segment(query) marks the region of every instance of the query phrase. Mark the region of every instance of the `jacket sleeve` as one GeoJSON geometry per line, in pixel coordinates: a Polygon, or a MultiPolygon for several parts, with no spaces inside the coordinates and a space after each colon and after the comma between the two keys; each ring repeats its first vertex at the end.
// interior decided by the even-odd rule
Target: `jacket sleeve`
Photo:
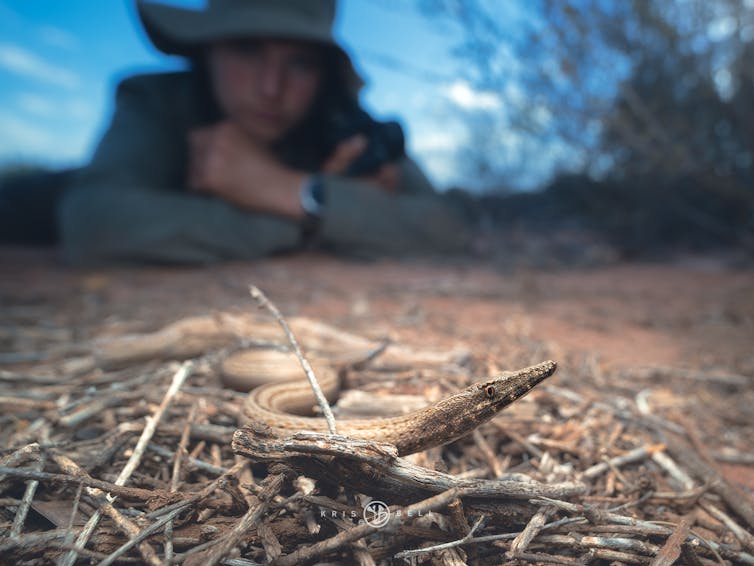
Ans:
{"type": "Polygon", "coordinates": [[[368,183],[353,179],[336,176],[325,177],[325,203],[320,234],[322,245],[344,253],[363,255],[398,255],[459,253],[467,250],[471,236],[470,224],[464,212],[444,194],[437,193],[418,167],[413,161],[406,159],[400,164],[402,182],[396,192],[385,192],[368,183]]]}
{"type": "Polygon", "coordinates": [[[117,91],[115,112],[109,128],[101,140],[89,165],[81,171],[61,202],[58,213],[64,254],[69,261],[76,263],[115,261],[203,263],[227,259],[249,259],[292,248],[299,244],[300,230],[295,223],[271,216],[248,213],[216,198],[189,193],[183,189],[186,159],[186,117],[191,112],[180,108],[181,93],[170,92],[168,98],[158,88],[176,90],[172,83],[156,85],[153,77],[133,77],[122,82],[117,91]],[[175,102],[174,107],[166,108],[165,98],[175,102]]]}

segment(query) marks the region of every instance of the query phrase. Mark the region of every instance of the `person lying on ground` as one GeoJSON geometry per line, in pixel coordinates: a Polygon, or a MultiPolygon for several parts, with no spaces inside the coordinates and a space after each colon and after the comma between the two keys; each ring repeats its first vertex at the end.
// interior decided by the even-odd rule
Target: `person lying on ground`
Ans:
{"type": "Polygon", "coordinates": [[[118,85],[114,115],[89,164],[77,173],[59,202],[58,216],[63,253],[72,262],[126,261],[192,263],[254,258],[308,247],[361,255],[464,252],[469,241],[469,229],[464,214],[432,186],[415,162],[404,154],[402,135],[397,125],[375,122],[359,107],[358,94],[362,83],[347,54],[331,37],[336,0],[210,0],[206,8],[195,10],[139,1],[136,8],[149,38],[160,51],[185,57],[189,63],[188,71],[132,76],[118,85]]]}

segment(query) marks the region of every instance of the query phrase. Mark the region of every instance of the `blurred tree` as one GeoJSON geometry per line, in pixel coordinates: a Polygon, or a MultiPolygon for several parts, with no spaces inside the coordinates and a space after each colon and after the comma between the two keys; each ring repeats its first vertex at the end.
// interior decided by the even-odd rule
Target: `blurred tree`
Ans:
{"type": "Polygon", "coordinates": [[[610,175],[627,178],[649,175],[660,179],[693,178],[709,188],[746,190],[753,186],[752,163],[754,152],[754,93],[752,88],[754,55],[754,4],[728,0],[706,1],[642,2],[634,0],[634,15],[642,35],[631,37],[624,26],[619,26],[606,38],[615,45],[622,45],[631,58],[632,70],[630,77],[621,83],[614,105],[603,120],[600,149],[610,158],[610,175]]]}
{"type": "Polygon", "coordinates": [[[537,0],[515,3],[486,0],[417,0],[420,11],[446,25],[458,26],[461,39],[455,50],[464,80],[478,92],[493,93],[500,98],[499,107],[477,108],[467,117],[470,133],[465,160],[498,184],[515,184],[522,163],[550,172],[586,172],[596,178],[671,180],[690,177],[711,187],[725,187],[749,193],[754,185],[754,0],[537,0]]]}

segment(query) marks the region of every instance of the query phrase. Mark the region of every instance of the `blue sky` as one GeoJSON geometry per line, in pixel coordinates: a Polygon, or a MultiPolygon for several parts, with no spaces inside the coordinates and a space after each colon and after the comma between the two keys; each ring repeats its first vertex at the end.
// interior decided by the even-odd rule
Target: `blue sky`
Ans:
{"type": "MultiPolygon", "coordinates": [[[[181,62],[158,53],[147,41],[137,19],[133,0],[0,0],[0,164],[17,161],[65,166],[85,163],[109,119],[115,81],[132,73],[175,68],[181,62]]],[[[403,0],[342,0],[335,31],[368,81],[363,100],[377,118],[398,118],[407,129],[410,150],[439,185],[446,186],[457,180],[452,151],[463,141],[463,129],[453,114],[453,108],[471,108],[493,104],[489,93],[478,93],[454,76],[455,63],[450,55],[454,30],[431,23],[414,10],[414,3],[403,0]],[[393,68],[384,61],[396,60],[419,74],[393,68]]],[[[195,7],[203,5],[203,0],[171,0],[173,4],[195,7]]]]}

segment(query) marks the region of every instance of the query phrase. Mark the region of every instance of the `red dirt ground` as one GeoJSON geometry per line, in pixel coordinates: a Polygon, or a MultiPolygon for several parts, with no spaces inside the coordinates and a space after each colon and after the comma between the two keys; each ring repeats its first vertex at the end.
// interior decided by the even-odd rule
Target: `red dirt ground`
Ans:
{"type": "Polygon", "coordinates": [[[311,254],[249,263],[192,268],[141,267],[132,268],[66,269],[47,253],[4,251],[0,256],[0,308],[49,316],[48,325],[64,325],[78,336],[156,328],[179,317],[225,309],[242,310],[255,308],[246,290],[252,283],[264,290],[286,315],[307,315],[370,336],[407,340],[416,347],[435,348],[463,342],[475,353],[505,352],[517,347],[507,339],[525,337],[565,356],[586,355],[601,363],[616,367],[670,366],[754,375],[754,271],[730,269],[714,259],[690,260],[668,264],[624,264],[577,270],[496,270],[481,263],[447,264],[388,261],[356,263],[311,254]]]}
{"type": "MultiPolygon", "coordinates": [[[[717,375],[754,376],[754,270],[736,270],[713,258],[691,259],[665,264],[620,264],[577,270],[496,269],[482,263],[439,263],[386,261],[359,264],[314,254],[197,268],[170,268],[162,267],[74,269],[63,268],[50,253],[4,250],[0,257],[0,351],[44,350],[47,334],[76,343],[107,334],[156,329],[181,317],[224,310],[245,311],[256,308],[248,294],[248,284],[260,286],[287,316],[304,315],[374,338],[388,338],[427,350],[465,345],[473,355],[501,363],[526,360],[535,362],[550,356],[559,361],[562,375],[577,376],[565,383],[578,386],[579,368],[602,371],[636,371],[643,368],[683,369],[717,375]],[[17,327],[37,329],[19,343],[17,327]]],[[[722,394],[708,406],[717,425],[706,429],[711,436],[726,430],[726,405],[734,401],[722,394]]],[[[751,467],[721,465],[729,479],[754,490],[754,471],[751,467]]]]}

